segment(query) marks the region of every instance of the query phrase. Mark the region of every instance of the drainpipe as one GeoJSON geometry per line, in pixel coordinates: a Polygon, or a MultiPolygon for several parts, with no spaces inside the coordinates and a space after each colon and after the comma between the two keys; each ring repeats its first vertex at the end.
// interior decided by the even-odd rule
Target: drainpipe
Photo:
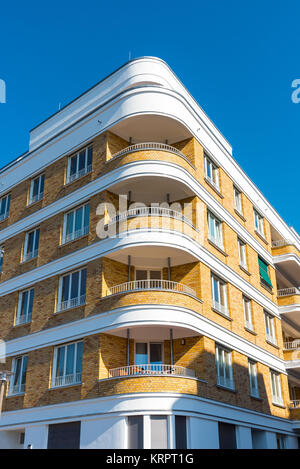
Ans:
{"type": "Polygon", "coordinates": [[[128,282],[132,281],[131,280],[131,256],[128,256],[128,282]]]}
{"type": "Polygon", "coordinates": [[[131,365],[130,364],[129,361],[130,363],[130,330],[128,327],[127,332],[127,366],[131,365]]]}
{"type": "Polygon", "coordinates": [[[168,259],[168,281],[171,281],[171,260],[169,256],[168,259]]]}
{"type": "Polygon", "coordinates": [[[170,329],[170,363],[172,367],[173,365],[173,331],[174,330],[170,329]]]}

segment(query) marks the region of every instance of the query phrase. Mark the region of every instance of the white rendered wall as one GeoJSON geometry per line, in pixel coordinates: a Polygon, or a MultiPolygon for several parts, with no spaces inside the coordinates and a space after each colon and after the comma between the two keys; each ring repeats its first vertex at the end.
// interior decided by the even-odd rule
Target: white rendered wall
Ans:
{"type": "Polygon", "coordinates": [[[41,425],[27,426],[25,432],[25,437],[24,448],[27,449],[28,445],[32,445],[32,449],[47,449],[48,439],[48,425],[41,425]]]}
{"type": "Polygon", "coordinates": [[[106,418],[91,420],[85,420],[81,421],[81,426],[80,449],[125,449],[127,446],[126,421],[125,416],[121,418],[106,418]]]}
{"type": "Polygon", "coordinates": [[[21,431],[1,431],[0,434],[0,449],[23,449],[23,445],[20,444],[20,437],[21,431]]]}
{"type": "Polygon", "coordinates": [[[219,449],[218,421],[216,421],[203,419],[201,418],[190,417],[189,421],[190,427],[189,444],[189,448],[194,449],[219,449]]]}

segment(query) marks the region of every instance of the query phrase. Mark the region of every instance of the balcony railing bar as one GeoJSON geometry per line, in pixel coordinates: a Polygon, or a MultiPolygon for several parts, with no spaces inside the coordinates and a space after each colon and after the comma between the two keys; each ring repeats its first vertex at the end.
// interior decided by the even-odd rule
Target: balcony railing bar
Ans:
{"type": "Polygon", "coordinates": [[[297,339],[297,340],[286,342],[284,344],[284,348],[287,350],[292,350],[299,349],[300,347],[300,339],[297,339]]]}
{"type": "Polygon", "coordinates": [[[117,294],[126,293],[124,292],[143,290],[157,290],[170,291],[189,294],[196,297],[196,292],[191,288],[183,284],[176,282],[167,280],[155,279],[147,279],[145,280],[139,280],[128,282],[123,283],[112,287],[107,290],[107,296],[117,294]]]}
{"type": "Polygon", "coordinates": [[[161,364],[144,364],[140,365],[132,365],[111,369],[109,371],[109,377],[120,377],[136,375],[172,375],[188,377],[195,377],[195,372],[194,370],[175,365],[161,364]]]}
{"type": "Polygon", "coordinates": [[[196,229],[190,219],[189,219],[179,212],[171,209],[159,207],[153,207],[138,207],[130,209],[115,216],[109,221],[108,225],[109,225],[127,220],[127,219],[142,216],[163,216],[176,219],[182,221],[186,223],[193,228],[196,229]]]}
{"type": "Polygon", "coordinates": [[[290,403],[290,408],[300,408],[300,400],[292,400],[290,403]]]}
{"type": "Polygon", "coordinates": [[[89,226],[84,226],[84,227],[78,230],[68,234],[67,233],[65,237],[63,240],[62,244],[65,244],[69,242],[79,238],[88,234],[89,230],[89,226]]]}
{"type": "Polygon", "coordinates": [[[112,160],[122,156],[129,153],[146,150],[165,151],[171,153],[176,154],[184,159],[194,168],[194,166],[190,161],[181,151],[174,147],[166,144],[155,142],[143,142],[145,143],[140,143],[132,145],[129,146],[114,154],[110,160],[108,160],[108,162],[112,160]]]}
{"type": "Polygon", "coordinates": [[[57,312],[63,311],[69,309],[74,308],[81,305],[85,304],[86,299],[86,295],[82,295],[82,296],[77,297],[58,303],[57,308],[57,312]]]}
{"type": "Polygon", "coordinates": [[[53,387],[57,387],[81,383],[81,373],[75,373],[71,374],[62,376],[55,377],[53,385],[53,387]]]}
{"type": "Polygon", "coordinates": [[[79,171],[75,173],[69,175],[67,178],[66,184],[68,184],[80,178],[86,174],[87,174],[92,171],[92,165],[88,165],[87,167],[83,168],[79,171]]]}
{"type": "Polygon", "coordinates": [[[278,292],[278,297],[293,295],[297,295],[300,294],[300,288],[295,287],[291,287],[289,288],[279,289],[278,292]]]}

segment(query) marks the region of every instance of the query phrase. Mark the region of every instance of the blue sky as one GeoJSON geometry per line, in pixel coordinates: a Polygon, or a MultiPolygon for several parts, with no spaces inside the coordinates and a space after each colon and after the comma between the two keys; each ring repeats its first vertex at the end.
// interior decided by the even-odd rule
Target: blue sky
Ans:
{"type": "Polygon", "coordinates": [[[234,157],[287,223],[300,232],[299,199],[300,105],[292,102],[292,81],[300,77],[299,27],[300,3],[292,0],[284,2],[272,1],[205,0],[178,2],[169,0],[106,2],[87,0],[39,2],[29,0],[2,3],[0,13],[0,79],[5,80],[7,88],[7,103],[0,105],[0,167],[28,150],[29,130],[63,106],[127,61],[130,53],[132,58],[146,55],[157,56],[165,60],[231,144],[234,157]]]}

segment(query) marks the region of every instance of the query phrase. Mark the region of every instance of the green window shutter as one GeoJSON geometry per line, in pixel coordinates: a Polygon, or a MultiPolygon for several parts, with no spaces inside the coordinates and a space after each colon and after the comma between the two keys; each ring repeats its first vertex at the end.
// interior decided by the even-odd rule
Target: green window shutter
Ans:
{"type": "Polygon", "coordinates": [[[268,265],[259,257],[258,256],[259,272],[261,277],[268,285],[272,287],[272,284],[269,276],[268,269],[268,265]]]}

